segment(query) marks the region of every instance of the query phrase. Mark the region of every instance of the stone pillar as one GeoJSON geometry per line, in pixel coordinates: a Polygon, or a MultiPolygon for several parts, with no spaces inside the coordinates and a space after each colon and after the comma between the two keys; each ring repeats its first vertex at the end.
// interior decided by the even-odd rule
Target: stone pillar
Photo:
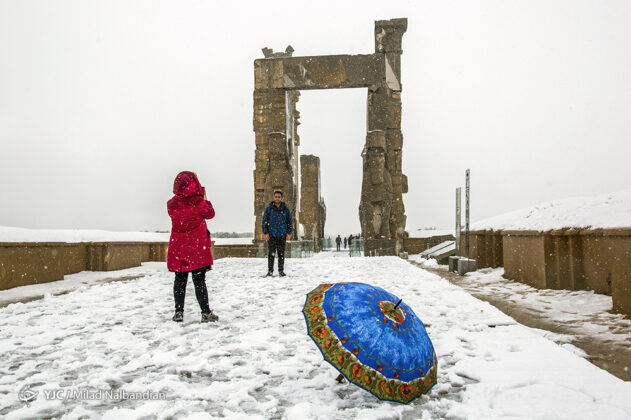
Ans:
{"type": "MultiPolygon", "coordinates": [[[[297,138],[296,131],[298,113],[295,108],[299,97],[299,92],[291,92],[284,89],[269,88],[265,78],[267,72],[260,60],[254,60],[255,79],[253,125],[256,146],[255,157],[254,184],[254,212],[255,216],[254,241],[263,241],[263,236],[261,226],[262,216],[266,206],[273,200],[273,190],[282,190],[286,204],[292,212],[292,216],[295,222],[296,194],[297,194],[293,168],[294,142],[297,138]]],[[[290,45],[285,53],[273,53],[271,49],[263,48],[265,58],[290,57],[293,50],[290,45]]],[[[294,239],[298,230],[294,230],[294,239]]]]}
{"type": "Polygon", "coordinates": [[[263,240],[261,225],[263,212],[267,204],[273,200],[273,193],[274,189],[282,190],[286,198],[293,198],[293,186],[291,158],[292,149],[288,149],[287,145],[286,122],[286,112],[285,91],[278,89],[254,90],[254,126],[256,147],[255,156],[254,182],[255,186],[254,208],[255,218],[255,241],[263,240]]]}
{"type": "Polygon", "coordinates": [[[366,144],[362,153],[363,170],[362,189],[360,205],[360,220],[362,235],[365,239],[375,239],[380,238],[391,239],[390,220],[392,208],[393,187],[390,173],[387,167],[385,131],[375,130],[368,133],[366,140],[366,144]]]}
{"type": "Polygon", "coordinates": [[[300,221],[304,228],[305,235],[305,239],[310,240],[314,240],[314,251],[319,253],[319,239],[324,238],[324,228],[326,217],[326,207],[321,196],[320,169],[320,161],[319,157],[311,155],[300,155],[300,162],[301,168],[300,221]]]}
{"type": "Polygon", "coordinates": [[[363,237],[367,239],[396,239],[400,246],[405,235],[406,218],[402,195],[407,192],[407,178],[402,172],[402,148],[403,138],[401,130],[401,100],[400,63],[402,37],[407,28],[407,19],[396,19],[375,22],[375,54],[383,54],[385,66],[384,78],[369,88],[367,104],[368,110],[366,144],[362,153],[364,172],[362,184],[362,196],[360,206],[360,219],[363,237]]]}

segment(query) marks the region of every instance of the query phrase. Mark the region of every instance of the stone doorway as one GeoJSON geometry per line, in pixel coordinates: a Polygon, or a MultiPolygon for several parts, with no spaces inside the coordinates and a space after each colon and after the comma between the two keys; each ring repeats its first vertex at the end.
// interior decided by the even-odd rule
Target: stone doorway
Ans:
{"type": "Polygon", "coordinates": [[[407,28],[407,18],[375,22],[375,53],[364,55],[342,55],[294,57],[291,45],[282,54],[263,48],[265,58],[254,60],[255,81],[253,122],[256,143],[254,181],[255,241],[262,241],[261,220],[265,207],[269,202],[275,189],[283,190],[286,204],[292,209],[295,222],[298,214],[298,148],[300,141],[297,131],[300,115],[296,106],[302,89],[368,88],[366,142],[362,153],[363,167],[362,189],[359,212],[362,235],[366,241],[392,241],[394,254],[402,249],[406,220],[402,194],[407,193],[407,177],[402,173],[401,90],[401,71],[402,37],[407,28]]]}

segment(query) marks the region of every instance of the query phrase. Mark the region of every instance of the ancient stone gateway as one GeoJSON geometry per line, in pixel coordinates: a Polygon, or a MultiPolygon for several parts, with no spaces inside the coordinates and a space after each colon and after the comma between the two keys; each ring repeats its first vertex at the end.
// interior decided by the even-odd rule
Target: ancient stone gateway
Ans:
{"type": "Polygon", "coordinates": [[[402,194],[407,192],[407,177],[402,173],[401,90],[401,71],[402,37],[407,28],[407,18],[375,22],[375,53],[366,55],[345,55],[292,57],[293,49],[289,46],[284,53],[276,53],[266,48],[262,50],[266,58],[254,60],[255,85],[253,122],[256,141],[254,183],[255,241],[262,241],[261,220],[265,206],[271,201],[273,189],[284,191],[286,204],[296,213],[297,180],[295,170],[297,166],[299,138],[297,132],[299,113],[296,109],[300,89],[368,88],[366,144],[362,153],[363,165],[363,178],[359,212],[362,234],[365,239],[396,240],[396,249],[400,249],[405,232],[406,217],[402,194]]]}

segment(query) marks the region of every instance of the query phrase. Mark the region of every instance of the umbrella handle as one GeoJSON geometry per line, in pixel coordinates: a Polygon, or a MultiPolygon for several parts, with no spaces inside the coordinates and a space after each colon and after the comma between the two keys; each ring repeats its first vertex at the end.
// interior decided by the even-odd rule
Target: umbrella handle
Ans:
{"type": "Polygon", "coordinates": [[[395,306],[392,311],[396,310],[399,305],[402,301],[402,299],[400,299],[395,306]]]}

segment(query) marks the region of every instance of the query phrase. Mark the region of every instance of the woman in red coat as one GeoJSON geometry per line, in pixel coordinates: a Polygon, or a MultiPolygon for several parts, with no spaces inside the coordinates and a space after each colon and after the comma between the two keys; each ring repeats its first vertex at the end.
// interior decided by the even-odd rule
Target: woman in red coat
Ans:
{"type": "Polygon", "coordinates": [[[205,282],[206,271],[210,270],[213,263],[211,248],[211,238],[205,220],[213,218],[215,214],[212,204],[206,198],[205,190],[201,185],[195,173],[183,170],[175,179],[173,189],[174,197],[169,200],[167,204],[168,213],[172,221],[172,227],[167,256],[167,268],[175,273],[174,291],[175,309],[174,321],[183,322],[183,311],[188,273],[191,272],[195,288],[196,296],[202,312],[202,322],[216,321],[218,318],[209,308],[207,288],[205,282]]]}

